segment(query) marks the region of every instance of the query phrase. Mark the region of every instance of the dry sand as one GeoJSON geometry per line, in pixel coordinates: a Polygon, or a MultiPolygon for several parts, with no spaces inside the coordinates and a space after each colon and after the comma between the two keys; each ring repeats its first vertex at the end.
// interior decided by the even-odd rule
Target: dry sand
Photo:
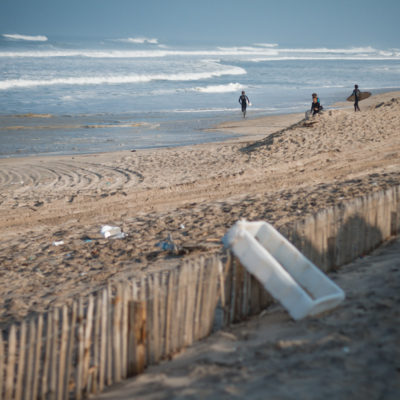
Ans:
{"type": "Polygon", "coordinates": [[[400,240],[398,239],[380,248],[371,255],[357,260],[330,277],[346,291],[346,300],[338,308],[322,315],[294,322],[279,304],[271,307],[259,316],[216,333],[178,355],[171,361],[149,368],[144,374],[114,386],[99,396],[97,400],[118,400],[139,399],[143,400],[196,399],[219,400],[223,399],[280,400],[318,400],[322,399],[359,400],[399,400],[400,393],[400,240]]]}
{"type": "Polygon", "coordinates": [[[359,103],[363,112],[353,113],[352,108],[327,111],[306,124],[300,122],[302,115],[279,116],[224,124],[217,129],[244,134],[241,140],[168,149],[75,156],[0,159],[0,223],[2,235],[0,246],[0,327],[6,327],[31,313],[40,312],[55,304],[60,304],[74,296],[96,290],[112,278],[119,279],[127,275],[146,273],[154,269],[164,268],[182,259],[206,252],[221,251],[220,239],[229,227],[240,218],[269,221],[278,227],[287,222],[346,199],[399,184],[400,179],[400,93],[385,93],[359,103]],[[120,226],[129,236],[120,240],[108,240],[101,237],[100,230],[105,223],[120,226]],[[170,234],[179,248],[179,254],[171,254],[157,246],[170,234]],[[63,240],[62,246],[52,244],[63,240]]]}

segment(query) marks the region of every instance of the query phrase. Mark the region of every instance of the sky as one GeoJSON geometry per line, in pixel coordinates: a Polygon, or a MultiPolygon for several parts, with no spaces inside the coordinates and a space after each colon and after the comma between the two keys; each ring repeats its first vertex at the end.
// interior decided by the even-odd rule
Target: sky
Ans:
{"type": "Polygon", "coordinates": [[[245,45],[255,43],[274,43],[308,47],[323,46],[339,47],[348,46],[373,46],[381,48],[400,48],[400,0],[0,0],[0,34],[46,35],[49,39],[56,37],[124,38],[141,36],[158,39],[160,43],[187,43],[245,45]]]}

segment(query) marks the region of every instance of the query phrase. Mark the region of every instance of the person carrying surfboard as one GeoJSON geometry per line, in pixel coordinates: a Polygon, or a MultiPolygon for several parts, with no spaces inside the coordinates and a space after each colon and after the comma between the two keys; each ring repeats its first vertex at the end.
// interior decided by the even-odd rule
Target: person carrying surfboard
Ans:
{"type": "Polygon", "coordinates": [[[354,101],[354,108],[355,112],[360,110],[359,105],[358,107],[358,102],[368,98],[371,96],[371,92],[362,92],[358,89],[358,85],[355,85],[352,94],[345,100],[352,102],[354,101]]]}
{"type": "Polygon", "coordinates": [[[242,112],[243,114],[243,118],[247,117],[246,116],[246,113],[247,105],[251,104],[248,98],[245,93],[245,91],[242,91],[242,93],[240,97],[239,98],[239,102],[241,105],[242,112]]]}
{"type": "Polygon", "coordinates": [[[354,109],[355,113],[358,109],[358,111],[361,111],[358,105],[358,104],[360,97],[361,93],[359,89],[358,90],[358,85],[356,84],[353,91],[352,96],[354,96],[354,109]]]}

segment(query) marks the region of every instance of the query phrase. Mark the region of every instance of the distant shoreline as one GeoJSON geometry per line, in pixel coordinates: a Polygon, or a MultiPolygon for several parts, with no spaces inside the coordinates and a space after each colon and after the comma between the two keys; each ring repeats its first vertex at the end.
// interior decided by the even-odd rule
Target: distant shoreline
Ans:
{"type": "MultiPolygon", "coordinates": [[[[242,135],[238,139],[234,139],[234,141],[243,141],[258,140],[274,132],[288,127],[304,118],[304,113],[291,113],[287,114],[273,115],[255,118],[251,118],[251,117],[237,121],[227,121],[216,126],[211,129],[227,133],[233,133],[242,135]]],[[[390,100],[393,97],[400,97],[400,90],[380,91],[369,98],[360,102],[361,111],[362,110],[378,102],[390,100]]],[[[336,108],[353,110],[353,102],[343,101],[341,102],[336,102],[331,105],[325,105],[325,110],[336,108]]]]}
{"type": "MultiPolygon", "coordinates": [[[[304,113],[287,113],[275,114],[258,117],[252,117],[250,107],[248,117],[244,120],[240,118],[225,121],[211,127],[198,130],[213,133],[218,133],[222,135],[211,141],[205,134],[200,140],[179,145],[150,145],[146,147],[138,147],[132,146],[128,149],[115,150],[70,152],[66,151],[20,155],[15,154],[5,155],[0,155],[0,159],[31,159],[35,157],[74,157],[113,153],[118,154],[131,151],[149,151],[166,148],[172,149],[178,147],[202,145],[217,143],[233,143],[259,140],[272,133],[290,126],[304,118],[304,113]]],[[[34,113],[26,113],[0,117],[7,117],[18,120],[18,124],[8,129],[13,132],[23,130],[33,131],[38,128],[50,132],[53,128],[61,131],[73,128],[79,128],[82,132],[95,131],[95,128],[108,129],[112,139],[113,130],[127,128],[138,129],[146,126],[146,123],[137,122],[123,123],[119,126],[115,124],[95,124],[89,125],[87,121],[83,120],[77,125],[71,124],[71,119],[52,115],[47,113],[40,114],[34,113]],[[60,120],[57,126],[53,121],[58,118],[60,120]],[[25,118],[29,123],[23,124],[25,118]]],[[[378,89],[370,98],[361,102],[361,109],[377,102],[386,100],[400,95],[400,91],[378,89]]],[[[345,101],[326,105],[322,102],[326,109],[337,108],[352,109],[352,103],[345,101]]],[[[77,141],[82,137],[76,134],[77,141]]],[[[92,144],[97,145],[95,138],[92,144]]],[[[140,133],[144,136],[147,131],[140,133]]],[[[0,132],[6,128],[2,127],[0,132]]]]}

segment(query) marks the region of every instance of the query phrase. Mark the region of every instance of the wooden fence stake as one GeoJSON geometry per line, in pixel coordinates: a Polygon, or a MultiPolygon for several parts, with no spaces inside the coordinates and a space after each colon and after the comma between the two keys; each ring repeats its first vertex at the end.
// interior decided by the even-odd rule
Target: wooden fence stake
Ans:
{"type": "Polygon", "coordinates": [[[113,346],[113,358],[114,382],[121,382],[121,305],[121,286],[119,283],[116,287],[116,294],[114,298],[112,303],[114,311],[113,316],[113,332],[112,336],[113,346]]]}
{"type": "Polygon", "coordinates": [[[62,308],[62,323],[61,340],[59,362],[59,378],[57,392],[57,399],[61,400],[65,398],[66,390],[65,376],[66,362],[67,354],[66,354],[68,342],[68,331],[69,327],[68,320],[68,309],[65,304],[62,308]]]}
{"type": "Polygon", "coordinates": [[[172,271],[168,271],[168,277],[167,300],[166,320],[165,339],[165,354],[166,356],[170,355],[171,351],[171,326],[172,322],[173,304],[173,288],[174,290],[173,281],[173,276],[172,271]]]}
{"type": "Polygon", "coordinates": [[[121,363],[122,361],[121,370],[121,374],[123,380],[127,377],[127,366],[128,332],[128,296],[129,296],[128,292],[129,288],[128,284],[124,283],[122,287],[122,305],[121,328],[121,363]]]}
{"type": "Polygon", "coordinates": [[[36,337],[36,329],[34,320],[32,319],[30,322],[29,327],[28,354],[26,372],[26,379],[24,387],[24,395],[25,393],[24,399],[29,400],[32,395],[32,384],[33,368],[34,356],[36,337]]]}
{"type": "Polygon", "coordinates": [[[226,300],[225,297],[225,288],[224,275],[224,271],[222,263],[218,258],[218,263],[219,281],[220,297],[221,303],[221,305],[224,309],[226,300]]]}
{"type": "Polygon", "coordinates": [[[214,276],[212,272],[213,272],[213,266],[211,261],[203,259],[203,281],[201,290],[202,294],[201,308],[200,313],[200,319],[198,333],[198,339],[203,338],[208,335],[209,327],[209,322],[210,316],[211,304],[213,300],[211,297],[213,287],[215,283],[213,280],[214,276]]]}
{"type": "Polygon", "coordinates": [[[146,303],[143,301],[129,301],[129,323],[130,331],[133,332],[133,343],[133,347],[135,358],[130,366],[130,374],[135,375],[143,372],[145,368],[146,354],[146,303]]]}
{"type": "Polygon", "coordinates": [[[106,354],[107,344],[107,311],[108,313],[107,300],[108,294],[107,289],[104,289],[102,293],[101,316],[101,338],[100,351],[99,374],[99,391],[102,391],[104,389],[106,370],[106,358],[107,352],[106,354]]]}
{"type": "Polygon", "coordinates": [[[6,364],[5,361],[5,356],[3,340],[3,333],[0,329],[0,400],[3,400],[3,394],[4,374],[6,364]]]}
{"type": "Polygon", "coordinates": [[[15,359],[16,357],[16,328],[14,324],[11,327],[8,340],[8,349],[7,372],[6,379],[5,396],[5,400],[10,400],[13,398],[14,380],[15,359]]]}
{"type": "Polygon", "coordinates": [[[90,392],[94,394],[98,393],[99,374],[100,356],[100,342],[101,344],[100,335],[101,309],[102,301],[101,292],[97,292],[96,305],[94,320],[94,340],[93,344],[94,352],[93,358],[94,370],[92,382],[92,386],[90,392]]]}
{"type": "Polygon", "coordinates": [[[83,299],[79,297],[78,308],[78,314],[77,325],[78,335],[78,349],[76,370],[75,377],[75,396],[76,400],[82,399],[83,379],[83,369],[84,347],[84,318],[83,299]]]}
{"type": "Polygon", "coordinates": [[[128,301],[128,352],[127,375],[128,377],[132,377],[135,373],[136,354],[135,343],[135,333],[134,328],[135,330],[134,321],[135,317],[134,316],[135,308],[134,310],[133,304],[134,300],[128,301]]]}
{"type": "Polygon", "coordinates": [[[153,288],[153,277],[151,276],[147,276],[143,287],[144,295],[145,296],[141,298],[146,301],[147,306],[146,313],[146,336],[147,340],[146,345],[147,365],[154,364],[155,360],[154,355],[154,351],[155,331],[153,325],[153,315],[154,297],[152,292],[153,288]]]}
{"type": "Polygon", "coordinates": [[[70,393],[74,388],[75,383],[70,381],[73,368],[72,364],[73,360],[73,355],[76,354],[75,338],[76,328],[77,310],[78,306],[76,301],[73,301],[71,308],[71,316],[70,327],[68,333],[68,344],[67,348],[66,369],[65,374],[66,394],[70,393]]]}
{"type": "Polygon", "coordinates": [[[225,267],[225,296],[224,319],[224,326],[228,326],[232,321],[232,316],[233,314],[232,309],[232,305],[234,297],[233,287],[234,289],[233,280],[233,270],[234,268],[233,261],[234,256],[229,250],[228,254],[228,258],[225,267]]]}
{"type": "Polygon", "coordinates": [[[185,263],[179,270],[178,293],[178,300],[176,313],[177,315],[177,331],[176,335],[177,337],[176,346],[178,350],[182,349],[185,345],[184,341],[186,318],[186,311],[187,295],[188,273],[188,269],[185,263]]]}
{"type": "Polygon", "coordinates": [[[193,340],[195,341],[199,339],[200,337],[201,326],[202,304],[204,300],[203,294],[204,278],[204,274],[205,262],[203,257],[201,257],[198,262],[198,268],[196,291],[196,306],[195,310],[194,333],[193,340]]]}
{"type": "Polygon", "coordinates": [[[45,339],[46,344],[44,358],[44,362],[42,379],[41,390],[41,400],[47,400],[48,396],[48,381],[49,367],[51,360],[51,340],[50,340],[53,331],[52,327],[53,319],[53,315],[50,311],[47,315],[47,325],[45,339]]]}
{"type": "Polygon", "coordinates": [[[107,385],[111,385],[113,382],[113,343],[112,339],[113,331],[112,333],[113,315],[113,307],[112,303],[113,297],[111,284],[108,285],[107,309],[107,338],[106,342],[107,346],[107,356],[106,371],[107,385]]]}
{"type": "Polygon", "coordinates": [[[57,362],[58,358],[58,349],[59,345],[58,341],[59,327],[59,309],[55,308],[52,313],[53,315],[53,330],[51,336],[51,347],[52,347],[50,368],[49,373],[50,371],[50,390],[49,395],[50,399],[56,399],[56,395],[58,376],[57,362]]]}
{"type": "Polygon", "coordinates": [[[94,299],[92,295],[89,296],[87,311],[86,312],[86,321],[84,341],[83,367],[83,388],[86,388],[85,392],[87,392],[89,377],[89,371],[91,356],[91,349],[92,341],[91,343],[92,333],[93,320],[94,304],[94,299]]]}
{"type": "Polygon", "coordinates": [[[181,319],[181,307],[179,301],[179,294],[180,290],[179,283],[179,277],[182,272],[182,267],[174,270],[172,275],[173,281],[172,300],[173,308],[172,312],[171,335],[171,350],[172,354],[178,352],[178,346],[179,338],[178,334],[179,330],[179,326],[181,319]]]}
{"type": "Polygon", "coordinates": [[[209,269],[208,276],[209,282],[207,283],[208,289],[206,296],[208,299],[205,325],[205,329],[204,336],[209,335],[212,331],[215,318],[215,311],[218,303],[219,293],[218,289],[219,281],[219,260],[215,255],[214,258],[208,261],[209,265],[209,269]]]}
{"type": "Polygon", "coordinates": [[[159,337],[159,346],[160,358],[164,358],[166,355],[165,351],[166,335],[166,319],[167,297],[167,276],[165,272],[160,272],[160,279],[159,302],[159,316],[160,320],[159,324],[160,328],[159,337]]]}
{"type": "Polygon", "coordinates": [[[152,323],[154,334],[153,351],[154,357],[153,362],[158,363],[161,357],[160,344],[161,341],[160,338],[162,334],[160,327],[160,292],[159,294],[160,288],[160,274],[156,272],[153,276],[153,306],[152,313],[153,319],[152,323]]]}
{"type": "Polygon", "coordinates": [[[188,269],[188,277],[186,291],[186,300],[187,298],[186,307],[185,317],[184,340],[184,346],[192,345],[193,339],[193,327],[195,312],[195,294],[197,273],[197,265],[190,264],[185,267],[188,269]]]}
{"type": "Polygon", "coordinates": [[[33,377],[32,400],[37,398],[40,376],[40,370],[42,362],[42,343],[43,339],[42,335],[43,331],[43,316],[44,315],[40,314],[37,321],[37,330],[35,352],[35,359],[34,366],[33,377]]]}
{"type": "Polygon", "coordinates": [[[18,369],[16,382],[15,393],[15,400],[20,400],[22,395],[23,380],[25,369],[25,363],[26,341],[26,324],[24,320],[20,327],[19,353],[17,364],[18,369]]]}

